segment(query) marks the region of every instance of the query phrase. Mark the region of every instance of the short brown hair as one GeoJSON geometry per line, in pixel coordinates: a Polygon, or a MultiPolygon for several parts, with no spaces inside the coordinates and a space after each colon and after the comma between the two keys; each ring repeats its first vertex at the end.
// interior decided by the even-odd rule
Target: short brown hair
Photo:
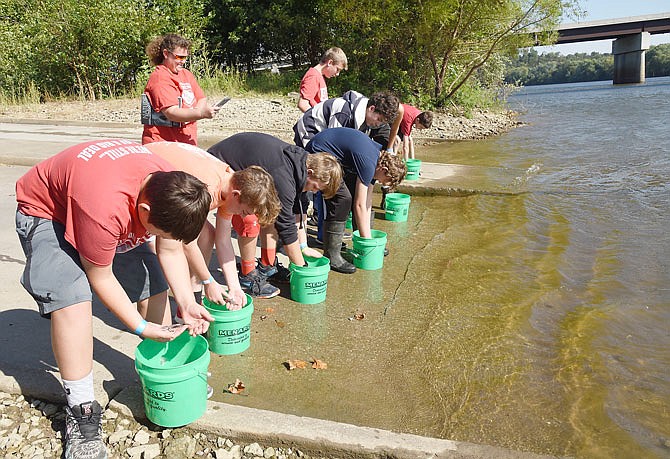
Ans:
{"type": "Polygon", "coordinates": [[[348,66],[347,57],[343,50],[337,47],[331,47],[323,54],[320,60],[320,64],[325,64],[328,60],[332,60],[334,64],[342,66],[344,70],[348,70],[348,66]]]}
{"type": "Polygon", "coordinates": [[[335,195],[341,184],[343,174],[342,169],[340,164],[334,156],[328,153],[312,153],[307,155],[306,162],[307,168],[313,170],[313,178],[323,183],[326,187],[321,191],[326,199],[330,199],[335,195]]]}
{"type": "Polygon", "coordinates": [[[377,165],[379,167],[384,167],[387,169],[386,173],[391,182],[388,184],[391,189],[395,189],[402,181],[405,177],[407,172],[407,168],[403,158],[399,155],[392,154],[382,149],[377,165]]]}
{"type": "Polygon", "coordinates": [[[374,111],[378,113],[384,117],[386,122],[390,122],[394,120],[397,114],[399,103],[399,99],[394,95],[388,92],[379,92],[374,94],[369,98],[367,106],[369,107],[374,105],[374,111]]]}
{"type": "Polygon", "coordinates": [[[164,59],[163,50],[167,50],[172,53],[177,48],[182,48],[190,50],[191,43],[188,39],[176,34],[167,34],[165,35],[156,37],[150,41],[146,48],[146,53],[153,65],[159,65],[163,63],[164,59]]]}
{"type": "Polygon", "coordinates": [[[416,119],[426,128],[430,128],[432,126],[433,118],[433,113],[430,111],[424,111],[419,114],[416,119]]]}
{"type": "Polygon", "coordinates": [[[234,188],[240,191],[240,202],[250,207],[253,213],[257,216],[259,223],[263,226],[273,223],[276,219],[281,209],[281,205],[272,176],[265,170],[258,166],[250,166],[242,170],[233,173],[232,181],[234,188]]]}
{"type": "Polygon", "coordinates": [[[182,171],[157,171],[152,173],[142,192],[150,207],[148,222],[161,230],[170,234],[174,239],[189,243],[197,238],[205,223],[211,202],[211,197],[206,184],[195,177],[182,171]]]}

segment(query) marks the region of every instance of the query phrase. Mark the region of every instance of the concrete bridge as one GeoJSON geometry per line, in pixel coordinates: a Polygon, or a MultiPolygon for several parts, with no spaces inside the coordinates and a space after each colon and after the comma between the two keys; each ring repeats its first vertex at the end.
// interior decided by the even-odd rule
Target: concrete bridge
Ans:
{"type": "Polygon", "coordinates": [[[556,44],[570,43],[609,39],[614,39],[612,46],[612,53],[614,57],[614,73],[613,84],[640,83],[645,81],[645,51],[650,47],[650,34],[670,33],[670,12],[656,14],[568,24],[560,25],[557,30],[559,36],[556,44]]]}

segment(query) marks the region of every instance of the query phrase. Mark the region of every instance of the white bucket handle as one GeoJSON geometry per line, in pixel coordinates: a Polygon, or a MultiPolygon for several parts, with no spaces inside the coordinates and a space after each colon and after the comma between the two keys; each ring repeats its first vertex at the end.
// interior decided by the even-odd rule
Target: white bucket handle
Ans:
{"type": "Polygon", "coordinates": [[[379,245],[376,245],[376,246],[370,248],[370,250],[363,254],[360,254],[358,253],[354,250],[353,249],[348,252],[352,255],[352,256],[356,258],[368,256],[369,255],[378,248],[382,246],[379,245]]]}

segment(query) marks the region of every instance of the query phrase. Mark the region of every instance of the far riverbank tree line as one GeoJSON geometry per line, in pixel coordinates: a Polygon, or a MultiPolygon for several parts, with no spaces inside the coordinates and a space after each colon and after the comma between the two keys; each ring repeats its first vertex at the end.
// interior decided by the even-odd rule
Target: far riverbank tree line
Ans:
{"type": "MultiPolygon", "coordinates": [[[[564,55],[557,53],[539,54],[536,50],[531,48],[523,51],[514,59],[509,62],[505,73],[505,81],[510,84],[535,85],[612,80],[614,73],[614,60],[613,55],[593,52],[589,54],[583,53],[564,55]]],[[[647,78],[666,76],[670,76],[670,44],[660,44],[650,48],[645,54],[645,72],[647,78]]]]}
{"type": "MultiPolygon", "coordinates": [[[[170,32],[178,33],[192,40],[194,45],[188,64],[206,91],[220,92],[252,89],[250,82],[265,81],[257,88],[259,92],[296,90],[301,76],[308,67],[315,64],[324,50],[332,46],[342,47],[349,59],[349,70],[328,82],[334,95],[353,88],[364,93],[387,89],[397,93],[405,101],[424,107],[440,107],[454,104],[477,105],[490,103],[504,83],[505,62],[517,54],[517,50],[533,44],[529,29],[553,30],[562,17],[578,17],[578,0],[480,0],[473,2],[453,0],[295,0],[139,0],[0,0],[0,33],[6,46],[0,64],[0,101],[7,104],[67,97],[87,100],[139,95],[151,70],[144,48],[152,37],[170,32]],[[256,69],[263,63],[288,64],[291,70],[282,70],[278,77],[265,71],[260,81],[256,69]]],[[[551,43],[555,35],[541,34],[542,43],[551,43]]]]}

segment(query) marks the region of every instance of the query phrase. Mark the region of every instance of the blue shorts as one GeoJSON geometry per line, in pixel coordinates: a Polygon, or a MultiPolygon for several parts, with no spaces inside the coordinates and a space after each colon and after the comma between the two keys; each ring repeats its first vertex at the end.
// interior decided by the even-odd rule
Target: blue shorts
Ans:
{"type": "MultiPolygon", "coordinates": [[[[41,315],[47,317],[53,312],[71,305],[92,300],[92,292],[77,251],[64,237],[65,227],[57,222],[37,217],[28,216],[16,211],[16,228],[26,259],[26,264],[20,282],[36,301],[41,315]]],[[[115,275],[131,300],[135,302],[166,291],[168,287],[156,255],[145,243],[129,252],[115,255],[112,268],[115,275]]]]}

